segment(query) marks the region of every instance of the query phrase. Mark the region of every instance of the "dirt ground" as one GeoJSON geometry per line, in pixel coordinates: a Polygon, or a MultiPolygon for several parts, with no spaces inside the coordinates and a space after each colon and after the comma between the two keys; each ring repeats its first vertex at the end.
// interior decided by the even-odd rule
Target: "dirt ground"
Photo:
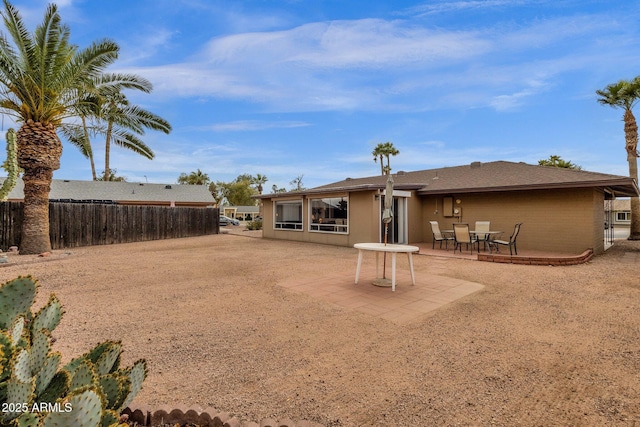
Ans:
{"type": "Polygon", "coordinates": [[[239,235],[223,235],[57,251],[47,258],[10,256],[10,265],[0,268],[0,281],[28,274],[40,279],[39,307],[54,291],[67,311],[55,333],[56,347],[68,361],[102,340],[123,340],[125,366],[140,358],[148,359],[149,375],[134,405],[162,406],[213,407],[247,421],[274,419],[308,420],[329,426],[536,425],[640,425],[640,243],[623,241],[585,265],[562,267],[506,265],[424,256],[414,257],[416,275],[435,274],[479,282],[486,288],[402,326],[282,288],[277,284],[292,277],[321,277],[329,271],[353,275],[357,253],[351,248],[267,240],[239,235]]]}

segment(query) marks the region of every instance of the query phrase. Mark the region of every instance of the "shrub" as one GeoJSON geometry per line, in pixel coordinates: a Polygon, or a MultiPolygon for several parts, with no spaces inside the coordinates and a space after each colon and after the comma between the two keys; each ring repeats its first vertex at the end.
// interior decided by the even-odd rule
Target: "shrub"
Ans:
{"type": "Polygon", "coordinates": [[[262,220],[255,220],[247,222],[246,227],[249,230],[261,230],[262,228],[262,220]]]}

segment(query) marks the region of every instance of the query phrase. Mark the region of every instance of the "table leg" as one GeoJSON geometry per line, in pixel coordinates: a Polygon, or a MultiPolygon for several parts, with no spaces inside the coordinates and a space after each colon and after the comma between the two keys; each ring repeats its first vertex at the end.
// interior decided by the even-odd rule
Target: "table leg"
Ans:
{"type": "Polygon", "coordinates": [[[412,254],[411,252],[407,252],[409,262],[411,277],[412,281],[412,285],[415,285],[415,278],[413,264],[412,258],[412,254]]]}
{"type": "Polygon", "coordinates": [[[363,251],[359,249],[358,253],[357,270],[356,268],[355,284],[359,283],[358,282],[361,268],[361,266],[363,255],[363,251]]]}
{"type": "MultiPolygon", "coordinates": [[[[379,252],[376,251],[375,253],[376,257],[376,279],[380,278],[379,277],[379,252]]],[[[384,272],[383,273],[384,275],[384,272]]]]}
{"type": "Polygon", "coordinates": [[[397,253],[396,252],[392,252],[392,291],[395,292],[396,278],[396,257],[397,253]]]}

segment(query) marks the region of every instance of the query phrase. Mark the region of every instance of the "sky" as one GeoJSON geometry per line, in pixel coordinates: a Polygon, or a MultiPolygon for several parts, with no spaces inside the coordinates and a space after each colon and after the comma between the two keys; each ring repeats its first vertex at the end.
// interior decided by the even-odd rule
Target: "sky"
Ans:
{"type": "MultiPolygon", "coordinates": [[[[635,0],[233,0],[62,0],[57,3],[62,21],[70,27],[72,42],[83,48],[104,37],[115,41],[121,48],[119,58],[108,71],[135,73],[153,82],[153,93],[126,92],[132,102],[168,120],[174,128],[169,135],[149,130],[142,138],[156,154],[152,161],[116,146],[111,151],[111,167],[130,182],[175,183],[180,175],[201,169],[213,181],[229,182],[242,174],[261,174],[269,178],[264,189],[293,187],[290,183],[299,176],[307,189],[345,179],[378,175],[381,169],[370,154],[378,143],[391,141],[400,153],[391,159],[392,172],[411,171],[499,160],[532,163],[556,154],[586,170],[628,176],[621,110],[599,105],[595,91],[620,80],[640,76],[640,3],[635,0]]],[[[54,172],[54,179],[91,179],[90,164],[74,146],[64,142],[60,169],[54,172]]],[[[39,0],[13,0],[31,31],[41,21],[48,2],[39,0]]],[[[104,141],[95,140],[94,149],[98,172],[104,169],[104,141]]],[[[7,115],[2,122],[3,130],[15,125],[7,115]]]]}

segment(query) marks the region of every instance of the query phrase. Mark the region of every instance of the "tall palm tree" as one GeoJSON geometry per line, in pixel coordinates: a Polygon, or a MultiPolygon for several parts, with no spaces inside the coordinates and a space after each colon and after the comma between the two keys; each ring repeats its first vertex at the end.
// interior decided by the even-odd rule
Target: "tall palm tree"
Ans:
{"type": "MultiPolygon", "coordinates": [[[[616,83],[608,85],[604,90],[597,90],[596,93],[599,97],[598,102],[603,105],[607,105],[616,108],[620,108],[624,110],[623,121],[624,119],[625,147],[629,169],[629,176],[638,182],[638,167],[637,163],[638,153],[638,128],[636,120],[632,110],[640,98],[640,76],[639,76],[630,81],[626,80],[621,80],[616,83]]],[[[631,197],[631,214],[630,233],[629,240],[640,240],[640,199],[637,197],[631,197]]]]}
{"type": "Polygon", "coordinates": [[[105,179],[110,173],[110,161],[111,143],[115,144],[141,155],[149,159],[153,159],[155,155],[151,149],[137,135],[144,135],[145,128],[162,131],[167,134],[171,132],[171,125],[161,117],[136,105],[130,104],[125,95],[119,92],[109,94],[103,97],[100,119],[106,122],[105,135],[105,179]]]}
{"type": "Polygon", "coordinates": [[[8,36],[0,33],[0,107],[5,113],[13,115],[21,124],[17,133],[18,151],[18,164],[24,171],[24,213],[20,254],[34,254],[50,251],[48,201],[53,171],[59,169],[62,150],[62,144],[56,132],[63,120],[73,114],[75,106],[84,102],[83,98],[85,83],[103,72],[105,68],[117,59],[118,47],[113,41],[105,40],[95,42],[83,50],[70,43],[70,28],[62,23],[56,5],[52,4],[47,7],[42,23],[37,26],[33,34],[29,33],[18,10],[6,0],[2,16],[8,36]]]}
{"type": "Polygon", "coordinates": [[[253,176],[252,183],[255,185],[258,192],[261,195],[263,191],[263,185],[269,180],[266,176],[259,173],[254,177],[253,176]]]}
{"type": "Polygon", "coordinates": [[[390,156],[394,156],[399,154],[399,150],[397,150],[391,142],[386,142],[384,143],[379,143],[374,149],[372,153],[374,161],[376,163],[378,159],[380,160],[381,172],[382,175],[389,174],[391,170],[390,165],[390,156]],[[383,161],[386,157],[386,166],[383,161]]]}
{"type": "MultiPolygon", "coordinates": [[[[98,180],[93,153],[91,139],[100,135],[106,136],[106,126],[99,121],[102,115],[101,108],[105,97],[117,94],[124,89],[133,89],[148,93],[152,92],[152,83],[142,77],[134,74],[123,74],[109,73],[98,76],[87,83],[86,92],[86,102],[76,106],[76,115],[80,122],[66,122],[61,126],[60,131],[67,140],[77,147],[80,151],[90,162],[93,181],[98,180]]],[[[105,174],[103,171],[103,180],[105,174]]]]}

